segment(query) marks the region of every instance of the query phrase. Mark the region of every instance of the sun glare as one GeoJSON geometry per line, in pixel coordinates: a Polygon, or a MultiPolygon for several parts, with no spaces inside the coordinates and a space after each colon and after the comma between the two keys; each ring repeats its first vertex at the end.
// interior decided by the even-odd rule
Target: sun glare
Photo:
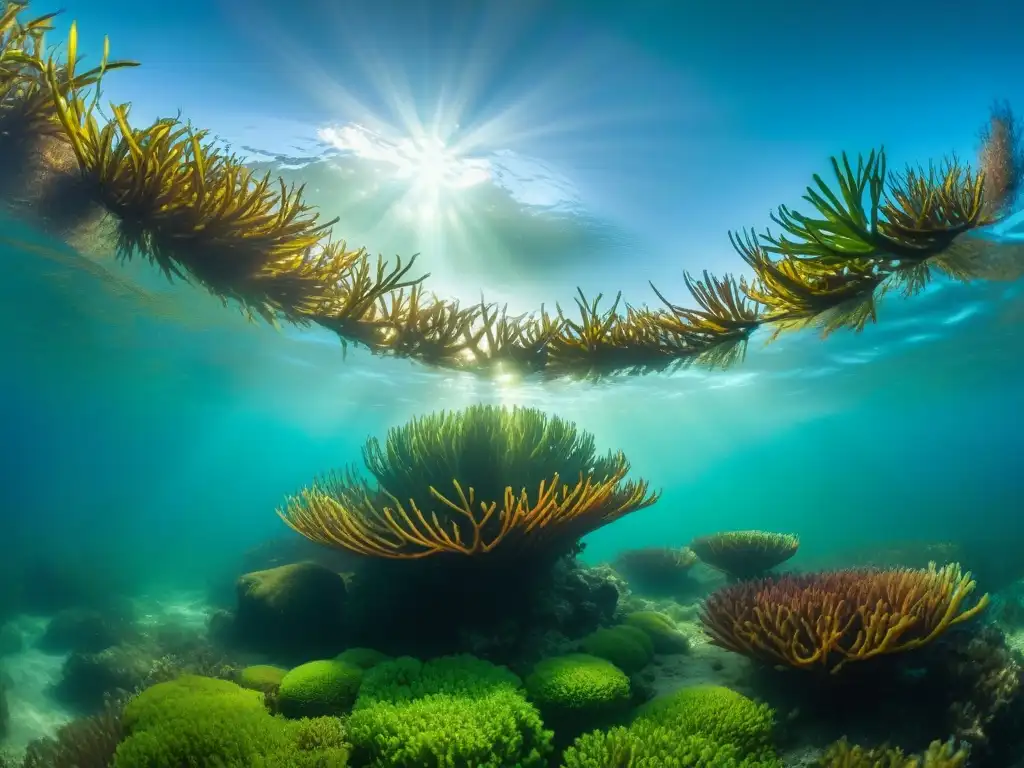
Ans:
{"type": "Polygon", "coordinates": [[[443,214],[452,220],[458,215],[461,207],[458,193],[491,180],[491,164],[485,159],[464,156],[457,147],[449,146],[437,136],[413,127],[413,135],[393,140],[376,135],[361,125],[351,124],[346,126],[323,129],[318,133],[322,141],[337,149],[379,165],[384,180],[404,184],[405,193],[397,205],[398,209],[426,221],[433,221],[443,214]]]}
{"type": "MultiPolygon", "coordinates": [[[[347,30],[372,29],[379,19],[371,13],[361,22],[348,14],[326,15],[322,25],[339,30],[337,44],[345,50],[344,64],[319,60],[297,40],[277,35],[265,40],[296,75],[296,83],[338,121],[318,131],[319,139],[338,152],[339,169],[354,160],[360,169],[350,183],[364,183],[370,203],[348,214],[367,240],[377,238],[392,247],[428,254],[435,285],[451,279],[453,290],[470,274],[475,286],[480,255],[486,253],[489,267],[500,263],[508,275],[527,275],[520,249],[531,247],[530,259],[541,248],[525,237],[534,225],[560,230],[564,223],[542,217],[550,210],[579,208],[581,195],[543,144],[553,140],[579,150],[578,138],[586,137],[588,151],[606,151],[589,130],[610,120],[604,101],[583,100],[616,56],[596,33],[567,52],[553,42],[536,61],[520,59],[516,49],[523,40],[534,40],[543,20],[543,3],[508,3],[491,5],[445,39],[447,54],[431,60],[426,77],[415,54],[404,57],[372,42],[373,35],[347,36],[347,30]]],[[[273,18],[253,14],[247,5],[244,17],[261,36],[274,27],[273,18]]],[[[490,293],[512,298],[509,284],[487,285],[490,293]]],[[[622,121],[629,110],[615,109],[612,122],[622,121]]]]}

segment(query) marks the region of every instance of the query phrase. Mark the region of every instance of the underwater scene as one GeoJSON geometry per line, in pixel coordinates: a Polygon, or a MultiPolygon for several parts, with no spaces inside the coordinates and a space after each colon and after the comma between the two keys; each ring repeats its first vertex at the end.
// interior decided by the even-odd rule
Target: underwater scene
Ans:
{"type": "Polygon", "coordinates": [[[188,0],[153,7],[124,0],[0,0],[0,413],[4,446],[0,487],[0,768],[1024,768],[1024,79],[1024,10],[989,0],[951,14],[911,0],[849,4],[502,0],[188,0]]]}

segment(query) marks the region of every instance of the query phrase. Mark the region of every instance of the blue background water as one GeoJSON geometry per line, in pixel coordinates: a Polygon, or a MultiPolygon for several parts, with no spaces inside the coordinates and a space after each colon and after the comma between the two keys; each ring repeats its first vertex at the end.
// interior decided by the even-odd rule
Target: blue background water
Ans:
{"type": "MultiPolygon", "coordinates": [[[[822,342],[809,332],[766,346],[756,337],[747,364],[725,373],[686,372],[606,384],[504,385],[342,351],[328,335],[252,327],[198,292],[164,286],[147,268],[57,252],[45,235],[5,224],[0,411],[6,445],[0,496],[4,543],[10,551],[46,550],[88,560],[120,562],[143,578],[201,582],[247,547],[282,530],[274,505],[315,473],[356,458],[362,441],[421,412],[483,401],[530,404],[575,419],[605,446],[625,449],[638,472],[666,491],[661,504],[594,536],[588,555],[598,560],[625,546],[677,541],[720,528],[760,527],[797,532],[811,551],[871,540],[981,536],[1005,543],[1021,539],[1024,313],[1020,284],[939,285],[911,302],[885,301],[881,326],[822,342]]],[[[469,238],[365,216],[345,204],[380,167],[352,160],[347,182],[311,189],[354,241],[388,253],[421,251],[438,291],[473,299],[481,288],[522,308],[570,299],[576,283],[648,301],[648,278],[682,301],[681,269],[737,269],[724,230],[751,224],[763,228],[774,205],[796,203],[812,172],[826,172],[829,153],[870,149],[885,140],[894,163],[974,151],[977,131],[994,97],[1024,105],[1018,26],[1003,3],[975,3],[969,14],[934,15],[925,5],[866,3],[829,8],[798,2],[773,17],[734,3],[648,4],[528,4],[500,12],[500,3],[350,3],[344,14],[305,0],[286,4],[185,2],[161,6],[73,1],[64,5],[80,21],[83,46],[95,56],[102,33],[111,34],[115,56],[138,58],[146,66],[108,78],[105,97],[132,101],[139,121],[178,110],[275,166],[275,152],[309,158],[325,150],[313,141],[318,128],[359,123],[389,142],[402,133],[411,108],[427,124],[438,100],[447,106],[437,130],[458,137],[494,118],[472,153],[501,175],[501,222],[486,205],[460,212],[481,230],[469,238]],[[524,239],[492,236],[501,226],[524,239]],[[535,223],[555,209],[555,223],[535,223]]]]}

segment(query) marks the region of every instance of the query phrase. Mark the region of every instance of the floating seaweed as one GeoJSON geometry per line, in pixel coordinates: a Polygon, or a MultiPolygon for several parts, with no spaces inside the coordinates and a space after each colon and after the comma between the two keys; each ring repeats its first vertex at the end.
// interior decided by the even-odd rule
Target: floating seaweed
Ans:
{"type": "MultiPolygon", "coordinates": [[[[919,292],[937,272],[960,281],[991,277],[985,263],[995,259],[1000,273],[1013,273],[1005,249],[971,235],[1010,214],[1024,174],[1024,133],[1008,105],[995,105],[984,130],[977,169],[955,158],[890,173],[883,148],[852,160],[846,153],[832,160],[833,184],[816,175],[804,195],[810,214],[782,207],[771,217],[781,233],[730,232],[731,243],[754,274],[751,278],[682,275],[695,307],[675,303],[655,287],[662,309],[626,303],[619,293],[610,305],[578,293],[575,313],[561,309],[516,316],[485,300],[465,307],[429,293],[422,277],[410,274],[416,258],[390,263],[361,249],[348,249],[303,197],[303,189],[256,173],[216,146],[207,133],[178,118],[164,118],[143,129],[130,125],[128,105],[111,105],[112,119],[100,121],[97,110],[100,80],[107,73],[136,63],[110,60],[108,45],[98,67],[78,72],[77,29],[72,25],[64,61],[43,55],[43,39],[53,15],[18,22],[28,4],[8,2],[0,19],[0,124],[13,120],[33,137],[51,137],[63,151],[42,157],[50,176],[74,179],[78,203],[95,205],[118,221],[112,246],[123,259],[148,258],[168,276],[196,283],[250,315],[274,323],[317,324],[374,353],[412,358],[428,365],[493,375],[506,372],[577,378],[663,371],[690,364],[722,369],[742,362],[750,334],[767,324],[774,332],[816,326],[826,335],[843,328],[859,331],[877,320],[877,298],[896,287],[908,296],[919,292]]],[[[13,151],[0,140],[0,153],[13,151]]]]}

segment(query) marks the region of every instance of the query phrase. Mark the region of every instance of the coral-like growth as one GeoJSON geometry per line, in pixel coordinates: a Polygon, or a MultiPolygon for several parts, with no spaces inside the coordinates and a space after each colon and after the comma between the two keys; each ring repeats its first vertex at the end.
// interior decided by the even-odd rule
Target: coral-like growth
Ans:
{"type": "Polygon", "coordinates": [[[844,738],[829,747],[818,764],[821,768],[963,768],[967,763],[970,752],[949,742],[934,741],[922,756],[908,756],[901,749],[887,746],[870,749],[852,745],[844,738]]]}
{"type": "Polygon", "coordinates": [[[635,591],[651,595],[662,594],[674,594],[683,590],[692,583],[689,576],[691,567],[698,561],[697,555],[688,547],[673,548],[667,547],[648,547],[646,548],[626,550],[620,553],[614,563],[614,568],[624,576],[635,591]]]}
{"type": "Polygon", "coordinates": [[[377,483],[372,486],[351,470],[327,476],[288,500],[279,514],[296,532],[323,544],[381,558],[415,559],[443,554],[482,556],[527,550],[566,553],[583,535],[657,501],[644,481],[624,481],[630,466],[621,452],[598,457],[593,437],[568,422],[533,409],[474,406],[460,412],[442,412],[414,419],[403,427],[390,430],[384,447],[374,437],[368,440],[363,452],[365,464],[377,483]]]}
{"type": "Polygon", "coordinates": [[[837,672],[848,663],[868,660],[883,655],[909,651],[930,643],[951,627],[977,616],[989,603],[986,594],[971,606],[966,602],[977,585],[956,563],[939,568],[932,564],[927,569],[851,570],[792,575],[733,584],[716,591],[703,603],[701,619],[714,644],[768,664],[837,672]]]}
{"type": "Polygon", "coordinates": [[[750,530],[718,533],[694,539],[690,546],[703,563],[723,572],[732,579],[745,579],[758,577],[794,556],[799,546],[799,540],[795,535],[750,530]]]}
{"type": "Polygon", "coordinates": [[[552,734],[544,729],[538,711],[523,697],[521,680],[508,670],[468,656],[443,657],[425,663],[406,657],[380,664],[367,672],[357,703],[345,729],[354,747],[354,763],[372,768],[388,768],[401,765],[407,768],[428,768],[441,765],[470,765],[485,768],[502,768],[513,765],[535,768],[546,765],[552,734]]]}

